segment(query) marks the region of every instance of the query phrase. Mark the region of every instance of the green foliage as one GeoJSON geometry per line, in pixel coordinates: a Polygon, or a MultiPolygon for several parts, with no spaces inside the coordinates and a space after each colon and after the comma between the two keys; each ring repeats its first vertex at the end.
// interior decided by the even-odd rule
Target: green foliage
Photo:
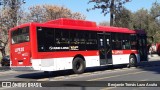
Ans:
{"type": "Polygon", "coordinates": [[[101,9],[103,14],[105,15],[109,13],[110,13],[110,26],[113,26],[114,24],[114,22],[116,17],[116,13],[117,15],[121,10],[123,8],[123,4],[124,4],[131,1],[132,0],[89,0],[88,4],[89,3],[95,3],[95,5],[91,8],[86,10],[88,11],[97,9],[101,9]]]}
{"type": "Polygon", "coordinates": [[[153,3],[150,11],[152,12],[150,13],[153,18],[154,16],[154,20],[155,18],[160,16],[160,3],[154,2],[156,3],[153,3]]]}
{"type": "Polygon", "coordinates": [[[103,21],[98,24],[101,26],[110,26],[110,23],[106,21],[103,21]]]}
{"type": "Polygon", "coordinates": [[[115,16],[114,26],[119,27],[132,28],[131,23],[132,23],[132,19],[131,15],[132,15],[131,11],[130,11],[123,7],[120,11],[121,12],[116,13],[115,16]]]}
{"type": "MultiPolygon", "coordinates": [[[[148,10],[143,8],[135,12],[132,12],[123,7],[120,9],[119,10],[119,11],[115,13],[114,17],[113,26],[119,27],[123,27],[128,28],[134,30],[144,30],[146,31],[148,36],[153,36],[154,40],[154,43],[159,42],[160,42],[160,3],[154,2],[156,3],[153,3],[151,8],[148,10]]],[[[105,25],[105,23],[103,22],[101,23],[99,24],[101,25],[105,25]]],[[[151,42],[152,44],[152,40],[148,40],[150,44],[151,42]]]]}
{"type": "Polygon", "coordinates": [[[89,0],[88,4],[89,3],[94,3],[96,4],[92,7],[94,8],[86,9],[89,11],[90,10],[101,9],[103,14],[105,15],[109,13],[112,13],[117,14],[115,13],[119,12],[122,7],[122,5],[126,3],[127,2],[132,1],[130,0],[89,0]],[[110,10],[113,9],[113,11],[110,10]]]}
{"type": "Polygon", "coordinates": [[[160,13],[160,3],[153,3],[151,8],[150,10],[146,10],[142,8],[142,9],[139,10],[134,13],[132,13],[132,22],[134,29],[146,30],[144,31],[146,31],[148,36],[153,36],[155,44],[156,42],[160,42],[160,23],[158,17],[159,19],[160,13]]]}

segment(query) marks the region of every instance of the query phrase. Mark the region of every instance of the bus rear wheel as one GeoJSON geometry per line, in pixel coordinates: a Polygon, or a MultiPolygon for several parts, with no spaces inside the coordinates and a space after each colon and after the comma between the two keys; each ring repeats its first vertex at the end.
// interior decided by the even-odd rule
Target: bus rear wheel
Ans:
{"type": "Polygon", "coordinates": [[[73,61],[73,66],[72,66],[74,73],[79,74],[83,73],[85,69],[85,62],[82,58],[76,57],[73,61]]]}
{"type": "Polygon", "coordinates": [[[130,55],[129,62],[129,67],[136,67],[137,65],[137,61],[135,56],[134,55],[130,55]]]}

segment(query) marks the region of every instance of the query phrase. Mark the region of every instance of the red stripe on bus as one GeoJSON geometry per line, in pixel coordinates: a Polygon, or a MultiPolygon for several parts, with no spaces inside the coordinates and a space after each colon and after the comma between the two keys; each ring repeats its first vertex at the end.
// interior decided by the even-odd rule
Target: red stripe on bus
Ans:
{"type": "Polygon", "coordinates": [[[117,55],[128,54],[135,53],[133,54],[138,54],[138,51],[136,50],[112,50],[112,55],[117,55]]]}

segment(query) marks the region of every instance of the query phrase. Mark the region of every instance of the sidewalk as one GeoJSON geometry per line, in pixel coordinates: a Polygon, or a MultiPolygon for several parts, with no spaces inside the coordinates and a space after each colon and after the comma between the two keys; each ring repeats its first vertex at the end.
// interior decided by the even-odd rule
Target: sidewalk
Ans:
{"type": "Polygon", "coordinates": [[[0,71],[12,70],[11,69],[9,66],[4,66],[2,67],[0,63],[0,71]]]}
{"type": "Polygon", "coordinates": [[[153,55],[148,55],[148,57],[160,57],[158,54],[151,54],[153,55]]]}
{"type": "Polygon", "coordinates": [[[8,66],[2,66],[4,67],[0,67],[0,71],[5,71],[10,70],[12,69],[8,66]]]}
{"type": "Polygon", "coordinates": [[[160,61],[160,56],[156,54],[151,55],[153,56],[149,55],[148,56],[148,60],[151,61],[160,61]]]}

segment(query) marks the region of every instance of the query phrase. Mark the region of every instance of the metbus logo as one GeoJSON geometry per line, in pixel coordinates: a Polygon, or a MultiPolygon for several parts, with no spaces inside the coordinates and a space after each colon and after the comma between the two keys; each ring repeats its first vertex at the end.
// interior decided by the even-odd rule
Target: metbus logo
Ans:
{"type": "Polygon", "coordinates": [[[114,54],[123,54],[123,51],[122,51],[116,50],[118,51],[114,51],[114,54]]]}
{"type": "Polygon", "coordinates": [[[20,47],[22,48],[15,48],[15,52],[20,52],[24,51],[24,47],[20,47]]]}

